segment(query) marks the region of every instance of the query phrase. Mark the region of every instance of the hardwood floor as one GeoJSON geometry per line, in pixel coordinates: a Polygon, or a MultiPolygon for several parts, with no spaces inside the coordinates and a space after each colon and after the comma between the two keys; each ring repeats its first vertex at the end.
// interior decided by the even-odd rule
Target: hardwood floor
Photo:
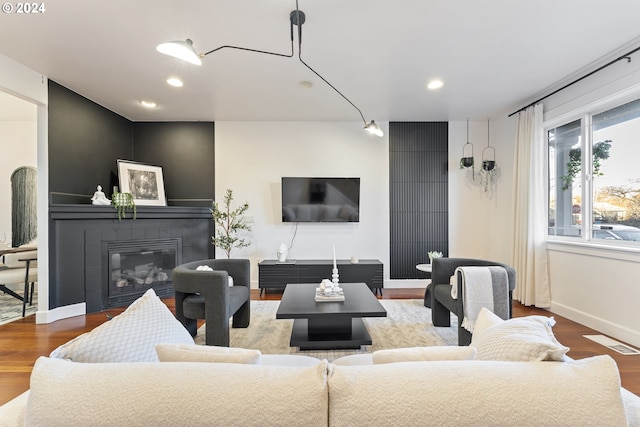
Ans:
{"type": "MultiPolygon", "coordinates": [[[[121,308],[60,320],[49,324],[35,325],[35,315],[0,326],[0,406],[28,389],[31,370],[36,359],[40,356],[46,356],[55,348],[84,332],[88,331],[105,322],[108,316],[114,316],[125,310],[121,308]]],[[[554,315],[557,322],[554,332],[559,341],[570,348],[569,356],[578,359],[601,354],[608,354],[616,360],[620,371],[623,387],[640,396],[640,356],[625,356],[618,353],[583,337],[586,334],[597,334],[598,332],[559,316],[554,315]]],[[[383,299],[422,299],[424,293],[423,289],[385,289],[383,299]]],[[[537,314],[550,316],[549,311],[523,306],[514,302],[514,317],[519,317],[537,314]]],[[[258,290],[252,290],[252,299],[280,300],[282,292],[270,291],[260,296],[258,290]]],[[[174,299],[163,300],[170,309],[174,312],[174,299]]]]}

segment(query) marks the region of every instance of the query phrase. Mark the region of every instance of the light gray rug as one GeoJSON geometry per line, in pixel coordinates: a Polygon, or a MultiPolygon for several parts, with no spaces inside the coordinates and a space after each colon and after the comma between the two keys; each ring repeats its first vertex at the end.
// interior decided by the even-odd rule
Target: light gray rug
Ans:
{"type": "MultiPolygon", "coordinates": [[[[22,318],[22,301],[0,291],[0,325],[22,318]]],[[[36,313],[37,309],[37,292],[34,292],[33,303],[31,306],[27,303],[26,312],[25,317],[36,313]]],[[[19,295],[23,296],[23,290],[15,290],[19,295]]]]}
{"type": "MultiPolygon", "coordinates": [[[[297,348],[289,346],[293,320],[274,318],[280,301],[252,301],[250,326],[246,328],[230,328],[230,346],[257,349],[266,354],[301,354],[331,360],[345,355],[372,352],[376,350],[420,346],[432,346],[457,345],[457,318],[453,316],[450,328],[434,327],[431,322],[431,310],[423,306],[423,300],[413,299],[411,300],[379,300],[387,311],[387,318],[365,318],[364,321],[372,338],[372,345],[363,347],[359,350],[351,350],[301,351],[297,348]]],[[[199,328],[195,343],[204,344],[204,335],[205,325],[199,328]]]]}

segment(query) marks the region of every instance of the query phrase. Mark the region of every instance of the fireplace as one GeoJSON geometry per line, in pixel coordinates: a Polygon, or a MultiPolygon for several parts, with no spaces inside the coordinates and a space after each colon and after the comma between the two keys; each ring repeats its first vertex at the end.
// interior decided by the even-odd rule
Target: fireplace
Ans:
{"type": "MultiPolygon", "coordinates": [[[[137,219],[118,220],[116,210],[111,206],[85,205],[50,205],[50,228],[49,309],[84,303],[87,314],[115,307],[125,307],[148,288],[143,283],[142,288],[135,289],[135,284],[116,289],[109,302],[109,286],[112,282],[109,264],[109,249],[132,248],[144,253],[150,248],[149,244],[160,244],[160,250],[168,242],[177,242],[174,265],[215,257],[214,248],[211,244],[211,237],[215,232],[209,208],[172,206],[137,206],[137,219]]],[[[169,276],[169,282],[154,280],[153,287],[165,297],[174,296],[169,276]]],[[[124,265],[121,255],[119,269],[136,271],[135,266],[149,265],[149,260],[134,261],[134,266],[124,265]]],[[[162,270],[171,276],[171,268],[161,266],[162,270]]],[[[137,271],[142,275],[140,266],[137,271]]]]}
{"type": "Polygon", "coordinates": [[[106,259],[105,266],[107,266],[105,277],[107,283],[103,288],[103,305],[108,308],[125,306],[131,303],[149,289],[153,288],[156,294],[161,298],[170,297],[174,295],[172,284],[172,270],[178,265],[182,263],[182,243],[180,238],[171,238],[167,239],[157,239],[103,242],[103,255],[106,259]]]}

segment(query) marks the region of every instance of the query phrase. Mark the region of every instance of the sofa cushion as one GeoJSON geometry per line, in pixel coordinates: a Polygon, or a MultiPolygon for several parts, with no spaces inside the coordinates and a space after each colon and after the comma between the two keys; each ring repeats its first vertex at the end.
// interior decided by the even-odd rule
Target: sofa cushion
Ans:
{"type": "Polygon", "coordinates": [[[304,426],[326,426],[328,422],[327,362],[322,362],[310,367],[297,368],[272,366],[217,363],[213,364],[187,362],[165,363],[109,363],[85,364],[42,357],[36,361],[31,378],[31,388],[27,404],[26,425],[69,426],[206,426],[210,425],[231,426],[297,425],[304,426]]]}
{"type": "MultiPolygon", "coordinates": [[[[13,253],[6,254],[2,257],[4,263],[6,267],[11,268],[22,268],[26,267],[26,261],[21,260],[31,259],[30,268],[34,268],[37,267],[37,250],[32,250],[34,251],[29,251],[13,253]]],[[[23,273],[22,281],[24,282],[24,275],[23,273]]]]}
{"type": "Polygon", "coordinates": [[[374,351],[372,355],[373,364],[395,363],[397,362],[418,361],[455,360],[468,360],[473,359],[476,354],[476,349],[472,347],[444,346],[432,346],[428,347],[419,347],[390,349],[374,351]]]}
{"type": "Polygon", "coordinates": [[[570,426],[587,425],[610,426],[627,425],[620,392],[620,380],[616,364],[610,356],[598,356],[567,363],[537,362],[454,361],[410,362],[363,366],[345,366],[333,365],[329,381],[329,425],[414,425],[426,423],[436,426],[543,426],[570,426]],[[384,404],[363,404],[382,391],[384,395],[384,404]]]}
{"type": "Polygon", "coordinates": [[[480,312],[472,338],[471,345],[477,349],[476,360],[530,361],[542,361],[549,360],[562,361],[569,348],[558,342],[553,333],[552,326],[555,322],[552,317],[538,316],[530,316],[503,320],[489,310],[483,308],[480,312]]]}
{"type": "Polygon", "coordinates": [[[124,312],[90,331],[79,336],[53,350],[49,357],[66,359],[78,362],[158,362],[155,346],[161,343],[194,344],[193,339],[185,328],[174,316],[164,303],[158,298],[153,289],[149,289],[145,294],[133,302],[124,312]]]}
{"type": "Polygon", "coordinates": [[[160,362],[198,362],[223,363],[260,364],[261,360],[261,352],[257,350],[230,347],[210,346],[206,346],[191,344],[157,344],[155,347],[158,358],[160,362]]]}

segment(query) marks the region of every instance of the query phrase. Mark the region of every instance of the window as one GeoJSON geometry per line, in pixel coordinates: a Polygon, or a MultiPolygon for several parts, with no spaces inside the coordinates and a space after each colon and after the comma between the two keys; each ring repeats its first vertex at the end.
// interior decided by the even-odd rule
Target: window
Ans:
{"type": "Polygon", "coordinates": [[[627,243],[640,241],[640,166],[636,163],[640,161],[640,98],[630,102],[603,110],[588,112],[578,119],[546,130],[548,149],[548,208],[548,234],[573,239],[627,243]]]}

